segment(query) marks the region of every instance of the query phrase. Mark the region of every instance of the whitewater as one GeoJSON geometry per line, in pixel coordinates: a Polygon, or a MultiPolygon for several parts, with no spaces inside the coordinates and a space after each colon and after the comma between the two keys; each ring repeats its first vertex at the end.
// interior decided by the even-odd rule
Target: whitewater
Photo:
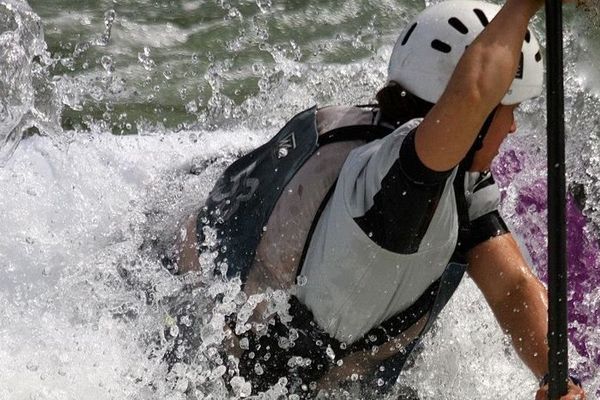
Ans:
{"type": "MultiPolygon", "coordinates": [[[[181,1],[166,5],[145,1],[102,1],[88,8],[67,0],[56,2],[0,0],[0,317],[0,400],[124,399],[215,399],[248,397],[245,382],[237,382],[232,393],[226,393],[222,378],[225,371],[214,352],[223,336],[218,328],[224,309],[209,310],[203,316],[202,340],[206,355],[169,371],[162,357],[177,336],[172,305],[182,298],[205,300],[220,295],[234,308],[242,305],[236,285],[207,284],[190,295],[190,279],[171,275],[156,256],[176,234],[182,218],[199,209],[222,170],[236,158],[268,140],[292,115],[314,104],[365,103],[385,80],[386,61],[398,30],[425,3],[385,1],[375,7],[366,0],[302,4],[292,1],[181,1]],[[306,31],[306,38],[295,37],[298,29],[306,31]]],[[[569,288],[571,369],[582,377],[590,398],[600,398],[600,113],[600,30],[593,16],[567,12],[566,43],[566,108],[571,282],[569,288]]],[[[399,379],[418,390],[421,399],[533,399],[537,381],[519,360],[472,281],[465,279],[410,368],[399,379]]],[[[540,277],[546,277],[545,97],[521,105],[517,116],[520,131],[506,143],[494,168],[503,193],[502,212],[540,277]]],[[[280,387],[262,398],[287,398],[280,387]]],[[[539,16],[534,25],[540,38],[544,22],[539,16]]]]}

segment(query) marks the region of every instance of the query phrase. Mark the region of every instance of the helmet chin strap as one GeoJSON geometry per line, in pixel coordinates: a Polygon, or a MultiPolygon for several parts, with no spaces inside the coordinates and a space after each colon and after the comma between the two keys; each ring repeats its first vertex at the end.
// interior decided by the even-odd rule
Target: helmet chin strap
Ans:
{"type": "Polygon", "coordinates": [[[487,117],[472,146],[469,150],[465,157],[460,164],[460,168],[465,171],[469,170],[473,162],[476,152],[482,148],[485,137],[488,132],[499,106],[496,106],[492,111],[487,117]]]}

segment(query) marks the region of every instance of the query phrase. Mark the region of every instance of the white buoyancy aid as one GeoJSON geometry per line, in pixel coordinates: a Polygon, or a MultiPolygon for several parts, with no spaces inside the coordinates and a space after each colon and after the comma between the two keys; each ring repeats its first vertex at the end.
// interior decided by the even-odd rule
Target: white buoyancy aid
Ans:
{"type": "MultiPolygon", "coordinates": [[[[297,297],[312,310],[317,322],[333,337],[346,342],[352,342],[374,327],[406,309],[442,274],[455,248],[459,221],[452,182],[456,172],[449,176],[434,217],[418,251],[413,254],[399,254],[380,248],[354,223],[353,218],[368,208],[371,200],[368,194],[377,192],[381,177],[398,157],[398,151],[406,134],[418,126],[419,120],[413,120],[391,133],[393,129],[375,126],[377,112],[372,108],[342,106],[308,110],[298,115],[269,142],[228,169],[209,197],[204,218],[199,218],[199,233],[208,225],[216,226],[221,245],[228,248],[217,261],[227,264],[229,277],[241,276],[246,294],[261,293],[268,289],[288,289],[294,286],[300,269],[307,283],[297,288],[297,297]],[[327,193],[331,193],[336,206],[327,206],[327,193]],[[329,192],[344,169],[335,192],[329,192]],[[287,181],[275,180],[288,173],[287,181]],[[328,135],[336,136],[333,140],[327,141],[328,135]],[[367,169],[372,176],[363,176],[367,169]],[[321,241],[328,236],[328,244],[321,241]]],[[[499,196],[492,196],[492,201],[469,201],[469,213],[481,214],[496,209],[499,196]]],[[[478,182],[468,175],[465,180],[467,186],[478,182]]],[[[465,195],[471,190],[465,186],[465,195]]]]}

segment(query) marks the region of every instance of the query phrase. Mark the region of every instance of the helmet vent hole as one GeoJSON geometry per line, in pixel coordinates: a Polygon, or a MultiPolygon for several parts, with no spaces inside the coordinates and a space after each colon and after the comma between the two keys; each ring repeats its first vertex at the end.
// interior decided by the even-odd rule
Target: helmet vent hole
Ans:
{"type": "Polygon", "coordinates": [[[402,41],[401,44],[403,46],[407,43],[410,37],[415,29],[417,25],[417,23],[414,23],[409,29],[402,41]]]}
{"type": "Polygon", "coordinates": [[[488,25],[489,23],[489,21],[487,17],[484,12],[480,9],[473,9],[474,12],[484,27],[488,25]]]}
{"type": "Polygon", "coordinates": [[[515,78],[518,79],[523,79],[523,77],[524,69],[523,71],[524,65],[524,56],[522,52],[521,53],[519,63],[515,78]]]}
{"type": "Polygon", "coordinates": [[[531,34],[529,30],[527,30],[525,37],[525,42],[530,43],[531,39],[531,34]]]}
{"type": "Polygon", "coordinates": [[[453,17],[448,20],[449,24],[459,32],[462,34],[466,34],[468,33],[468,29],[458,18],[454,17],[453,17]]]}
{"type": "Polygon", "coordinates": [[[540,52],[539,51],[535,54],[534,58],[535,56],[535,61],[538,62],[540,62],[542,58],[542,56],[540,52]]]}
{"type": "Polygon", "coordinates": [[[436,39],[432,41],[431,46],[434,49],[444,53],[450,53],[452,49],[450,45],[437,39],[436,39]]]}

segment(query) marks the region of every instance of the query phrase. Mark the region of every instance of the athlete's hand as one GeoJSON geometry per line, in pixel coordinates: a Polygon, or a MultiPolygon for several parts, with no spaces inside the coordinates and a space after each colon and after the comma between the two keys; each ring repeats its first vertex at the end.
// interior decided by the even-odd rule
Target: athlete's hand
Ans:
{"type": "MultiPolygon", "coordinates": [[[[560,400],[586,400],[586,395],[584,391],[580,386],[576,385],[571,381],[569,379],[568,393],[560,398],[560,400]]],[[[548,400],[548,384],[539,389],[536,395],[535,400],[548,400]]]]}

